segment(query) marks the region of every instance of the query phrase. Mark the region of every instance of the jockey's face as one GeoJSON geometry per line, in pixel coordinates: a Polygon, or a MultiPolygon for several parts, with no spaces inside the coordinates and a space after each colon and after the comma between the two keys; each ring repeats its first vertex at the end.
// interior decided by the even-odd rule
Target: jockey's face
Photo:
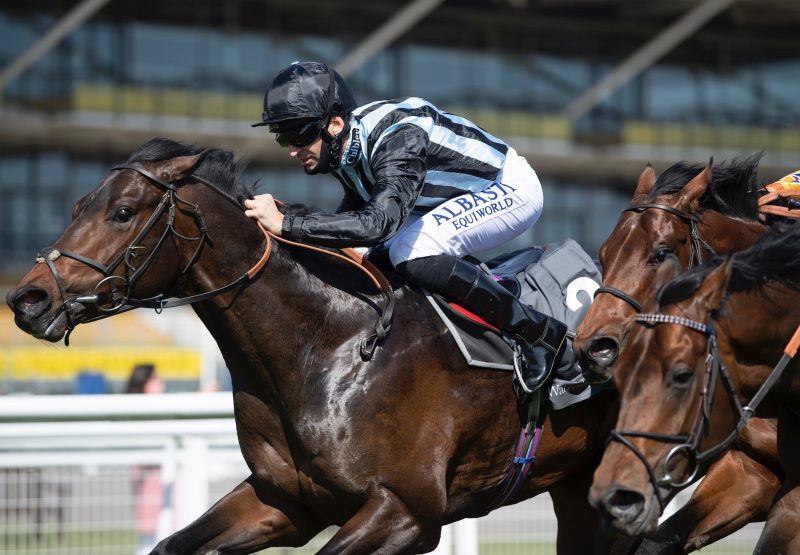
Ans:
{"type": "MultiPolygon", "coordinates": [[[[322,137],[317,137],[313,142],[307,145],[303,146],[288,145],[288,152],[290,157],[298,159],[306,171],[313,171],[319,163],[320,154],[322,146],[322,137]]],[[[338,116],[334,116],[329,123],[327,129],[330,134],[334,136],[338,135],[344,128],[344,120],[338,116]]]]}
{"type": "Polygon", "coordinates": [[[289,156],[298,159],[306,171],[313,171],[319,162],[320,150],[321,152],[322,139],[318,137],[318,138],[308,145],[304,146],[297,146],[289,145],[288,150],[289,156]]]}

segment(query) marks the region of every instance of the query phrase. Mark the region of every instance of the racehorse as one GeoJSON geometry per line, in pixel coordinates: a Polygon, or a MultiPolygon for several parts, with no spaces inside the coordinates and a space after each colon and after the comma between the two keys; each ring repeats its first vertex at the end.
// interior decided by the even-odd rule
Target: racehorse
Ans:
{"type": "MultiPolygon", "coordinates": [[[[759,221],[755,182],[759,158],[755,156],[720,165],[704,167],[683,162],[673,165],[657,177],[651,166],[647,166],[640,176],[630,205],[624,209],[614,229],[599,251],[604,281],[577,332],[573,346],[589,381],[608,381],[620,351],[624,346],[635,315],[661,284],[655,278],[657,269],[666,259],[674,257],[683,268],[694,266],[713,253],[737,251],[751,245],[766,229],[759,221]]],[[[736,448],[712,466],[689,502],[658,528],[657,539],[644,539],[642,550],[649,553],[684,552],[695,550],[726,536],[752,520],[764,520],[783,474],[777,462],[774,420],[753,419],[736,448]]]]}
{"type": "MultiPolygon", "coordinates": [[[[653,527],[668,490],[688,485],[700,472],[702,466],[726,450],[752,414],[778,415],[778,443],[781,466],[786,473],[755,552],[760,553],[797,553],[800,547],[796,516],[800,510],[800,450],[796,442],[800,428],[800,382],[796,364],[780,375],[800,343],[800,225],[771,227],[753,246],[726,259],[717,258],[668,282],[660,292],[654,313],[639,314],[613,377],[621,396],[620,414],[611,442],[596,473],[590,497],[617,529],[633,534],[653,527]]],[[[667,261],[660,271],[664,279],[678,266],[667,261]]]]}
{"type": "MultiPolygon", "coordinates": [[[[521,425],[509,373],[468,368],[453,339],[420,292],[403,284],[396,288],[392,330],[365,356],[363,340],[376,337],[376,313],[385,300],[361,272],[327,253],[278,242],[244,215],[241,201],[253,192],[240,182],[240,170],[229,152],[190,147],[161,138],[144,144],[74,206],[72,222],[52,247],[42,250],[36,265],[6,297],[19,327],[35,337],[57,343],[77,325],[136,307],[166,308],[182,303],[190,304],[218,343],[231,376],[237,434],[251,475],[191,524],[160,542],[153,553],[246,553],[274,546],[301,546],[331,524],[340,527],[319,554],[409,553],[430,551],[437,545],[443,524],[488,513],[505,486],[521,425]]],[[[546,491],[550,493],[558,521],[558,553],[605,552],[597,514],[588,504],[586,493],[616,411],[615,394],[608,391],[565,409],[547,411],[535,467],[520,491],[504,503],[512,504],[546,491]]]]}

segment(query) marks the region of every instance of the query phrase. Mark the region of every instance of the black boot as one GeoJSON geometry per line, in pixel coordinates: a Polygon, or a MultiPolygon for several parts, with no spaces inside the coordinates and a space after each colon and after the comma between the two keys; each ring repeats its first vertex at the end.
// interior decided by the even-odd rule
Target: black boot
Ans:
{"type": "Polygon", "coordinates": [[[564,323],[549,317],[517,301],[511,311],[512,315],[507,328],[517,340],[521,357],[516,366],[519,373],[517,377],[522,391],[528,395],[547,381],[564,351],[568,329],[564,323]]]}
{"type": "Polygon", "coordinates": [[[566,325],[523,304],[509,291],[476,266],[450,255],[440,255],[408,261],[397,268],[412,281],[432,291],[452,299],[482,317],[493,326],[505,330],[515,338],[518,344],[517,379],[524,394],[531,393],[546,381],[563,353],[567,331],[566,325]]]}

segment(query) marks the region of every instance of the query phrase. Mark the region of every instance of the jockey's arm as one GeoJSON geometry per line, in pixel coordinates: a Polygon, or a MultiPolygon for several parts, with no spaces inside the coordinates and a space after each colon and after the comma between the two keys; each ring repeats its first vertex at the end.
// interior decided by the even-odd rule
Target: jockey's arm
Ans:
{"type": "Polygon", "coordinates": [[[423,131],[411,125],[400,127],[383,141],[371,156],[370,167],[376,180],[371,197],[361,208],[338,213],[318,212],[301,215],[287,215],[283,220],[282,235],[292,240],[334,247],[370,247],[384,242],[400,229],[413,208],[424,184],[425,170],[426,137],[423,131]]]}

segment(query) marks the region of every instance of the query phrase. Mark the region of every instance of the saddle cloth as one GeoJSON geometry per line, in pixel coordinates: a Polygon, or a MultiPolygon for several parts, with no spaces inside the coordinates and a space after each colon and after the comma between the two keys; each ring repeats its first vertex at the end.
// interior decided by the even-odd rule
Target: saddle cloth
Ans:
{"type": "MultiPolygon", "coordinates": [[[[589,398],[601,390],[602,386],[592,385],[584,380],[576,357],[572,349],[572,339],[593,298],[594,292],[602,281],[598,268],[586,252],[572,238],[560,242],[513,252],[487,262],[484,268],[525,303],[542,313],[566,323],[570,331],[567,340],[567,347],[549,385],[548,402],[556,411],[589,398]]],[[[464,309],[451,304],[443,297],[425,292],[427,298],[452,335],[468,366],[514,372],[512,340],[464,309]]]]}

